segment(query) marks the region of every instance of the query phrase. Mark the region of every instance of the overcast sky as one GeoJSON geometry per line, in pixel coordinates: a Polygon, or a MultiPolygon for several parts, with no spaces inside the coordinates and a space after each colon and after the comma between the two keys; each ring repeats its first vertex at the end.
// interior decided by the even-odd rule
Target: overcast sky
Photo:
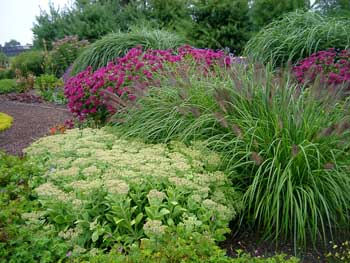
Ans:
{"type": "MultiPolygon", "coordinates": [[[[4,0],[0,0],[0,44],[2,45],[12,39],[14,39],[18,41],[22,44],[32,43],[33,37],[31,29],[35,20],[35,16],[40,15],[40,8],[44,10],[48,10],[50,0],[4,0]]],[[[72,0],[51,0],[55,7],[63,7],[68,4],[69,6],[72,2],[72,0]]]]}

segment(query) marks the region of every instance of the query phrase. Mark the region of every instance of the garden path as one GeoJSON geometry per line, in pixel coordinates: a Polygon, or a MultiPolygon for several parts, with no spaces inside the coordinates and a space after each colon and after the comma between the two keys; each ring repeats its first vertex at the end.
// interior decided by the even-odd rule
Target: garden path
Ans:
{"type": "Polygon", "coordinates": [[[68,110],[63,107],[52,104],[38,104],[40,103],[32,104],[22,103],[8,100],[4,98],[0,98],[0,112],[3,112],[12,116],[14,120],[11,128],[0,133],[0,151],[4,151],[10,154],[22,155],[22,150],[35,140],[48,134],[50,128],[58,124],[62,124],[67,119],[72,117],[68,110]]]}

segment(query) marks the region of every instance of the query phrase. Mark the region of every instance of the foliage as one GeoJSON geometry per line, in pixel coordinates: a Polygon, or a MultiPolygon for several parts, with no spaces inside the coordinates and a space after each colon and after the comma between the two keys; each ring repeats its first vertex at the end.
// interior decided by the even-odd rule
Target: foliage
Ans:
{"type": "Polygon", "coordinates": [[[124,56],[132,48],[139,46],[143,47],[144,50],[151,49],[160,49],[162,50],[176,48],[184,43],[184,41],[179,35],[162,30],[135,30],[128,33],[122,33],[122,32],[110,34],[97,41],[84,50],[84,51],[77,59],[74,64],[71,75],[74,75],[84,70],[89,66],[94,70],[107,66],[108,62],[114,61],[118,58],[124,56]]]}
{"type": "Polygon", "coordinates": [[[43,65],[44,59],[43,52],[39,51],[27,51],[18,55],[12,59],[11,64],[11,68],[15,70],[20,70],[22,75],[26,77],[30,74],[39,75],[43,73],[43,65]]]}
{"type": "Polygon", "coordinates": [[[19,89],[17,85],[15,80],[13,79],[0,79],[0,94],[4,94],[8,93],[17,92],[19,91],[19,89]]]}
{"type": "Polygon", "coordinates": [[[152,76],[156,72],[162,72],[163,65],[167,63],[181,66],[181,60],[184,64],[187,59],[192,63],[197,64],[199,69],[203,70],[203,74],[209,70],[212,64],[219,63],[224,65],[231,63],[231,58],[227,56],[221,51],[216,52],[212,50],[195,49],[189,46],[184,46],[179,48],[177,54],[170,50],[148,50],[144,53],[140,47],[131,49],[124,57],[118,59],[115,63],[111,63],[106,67],[101,68],[94,72],[90,67],[69,80],[65,85],[65,94],[68,100],[68,106],[72,112],[81,120],[88,118],[92,118],[97,123],[104,123],[109,115],[122,108],[136,100],[136,96],[141,96],[151,84],[156,85],[157,79],[152,76]],[[106,93],[117,94],[114,98],[117,107],[111,107],[106,98],[106,93]]]}
{"type": "Polygon", "coordinates": [[[300,261],[295,257],[287,258],[283,255],[279,255],[269,258],[262,257],[258,258],[252,257],[247,254],[241,254],[236,258],[230,258],[225,255],[224,251],[219,248],[212,239],[197,233],[190,232],[182,227],[178,227],[176,233],[170,233],[158,239],[142,240],[139,247],[133,246],[128,254],[124,255],[116,250],[106,254],[99,253],[93,257],[89,255],[78,257],[78,260],[72,262],[84,263],[89,262],[93,263],[102,262],[139,262],[148,263],[159,262],[163,263],[170,262],[178,262],[189,263],[191,262],[232,263],[296,263],[300,261]],[[82,260],[84,258],[88,261],[82,260]]]}
{"type": "Polygon", "coordinates": [[[0,68],[6,68],[8,65],[9,61],[7,55],[2,52],[0,52],[0,68]]]}
{"type": "Polygon", "coordinates": [[[12,126],[13,118],[10,116],[4,113],[0,112],[0,131],[6,130],[7,129],[11,127],[12,126]]]}
{"type": "Polygon", "coordinates": [[[306,10],[310,8],[310,0],[291,0],[287,1],[271,0],[252,0],[252,6],[250,11],[250,15],[255,30],[258,30],[270,23],[274,20],[278,18],[282,15],[286,13],[294,11],[298,9],[306,10]]]}
{"type": "Polygon", "coordinates": [[[16,40],[12,39],[8,42],[5,42],[4,47],[12,47],[19,46],[22,44],[16,40]]]}
{"type": "Polygon", "coordinates": [[[50,90],[55,88],[59,86],[63,86],[63,82],[59,79],[54,76],[55,75],[44,74],[37,77],[36,76],[35,83],[35,88],[42,92],[43,91],[50,90]]]}
{"type": "Polygon", "coordinates": [[[318,11],[325,15],[340,16],[349,16],[350,14],[350,6],[348,1],[346,0],[316,0],[314,3],[314,8],[318,11]]]}
{"type": "Polygon", "coordinates": [[[326,255],[327,260],[330,262],[335,262],[333,263],[340,262],[348,262],[350,259],[350,242],[347,240],[339,244],[335,244],[334,242],[330,242],[332,245],[332,250],[328,253],[326,255]]]}
{"type": "Polygon", "coordinates": [[[49,52],[48,56],[45,61],[47,70],[51,72],[57,76],[62,76],[65,72],[78,56],[82,49],[88,45],[88,41],[79,41],[77,36],[66,36],[65,38],[58,40],[53,43],[53,48],[51,52],[49,52]]]}
{"type": "Polygon", "coordinates": [[[231,219],[237,216],[241,208],[240,194],[234,190],[225,174],[218,170],[220,163],[220,157],[198,143],[190,147],[174,142],[168,145],[146,145],[139,141],[129,141],[121,139],[103,130],[85,129],[73,129],[57,135],[43,138],[33,144],[25,151],[29,157],[31,162],[46,171],[46,181],[34,189],[47,214],[48,223],[53,224],[61,237],[71,244],[76,244],[86,249],[93,248],[108,249],[117,244],[127,247],[137,243],[143,238],[156,238],[162,236],[166,230],[173,231],[178,225],[189,231],[207,235],[215,240],[223,240],[231,219]]]}
{"type": "Polygon", "coordinates": [[[199,0],[193,6],[193,10],[192,15],[194,19],[194,23],[192,31],[188,32],[189,37],[194,41],[196,45],[203,48],[207,48],[207,47],[215,49],[219,48],[222,49],[227,47],[236,54],[240,53],[250,36],[250,25],[248,13],[248,1],[244,0],[238,0],[234,1],[230,0],[223,0],[219,1],[215,0],[199,0]]]}
{"type": "Polygon", "coordinates": [[[13,79],[15,77],[15,73],[13,69],[7,68],[9,69],[0,69],[0,80],[5,79],[13,79]]]}
{"type": "Polygon", "coordinates": [[[190,6],[195,4],[194,1],[188,0],[178,0],[170,1],[166,2],[161,0],[149,0],[146,6],[144,12],[148,20],[150,20],[152,25],[156,27],[173,30],[177,31],[175,32],[183,31],[183,27],[191,23],[192,23],[190,6]]]}
{"type": "Polygon", "coordinates": [[[49,12],[42,11],[40,15],[36,17],[36,22],[32,30],[34,35],[34,46],[38,48],[43,48],[46,44],[49,50],[52,48],[51,43],[68,35],[76,35],[80,39],[84,39],[93,42],[109,33],[120,31],[127,31],[133,25],[140,21],[147,20],[140,8],[143,10],[142,5],[133,1],[129,1],[125,5],[124,0],[98,1],[92,1],[76,0],[71,8],[65,8],[61,10],[56,9],[51,4],[49,12]]]}
{"type": "Polygon", "coordinates": [[[289,61],[294,63],[320,50],[325,50],[329,48],[334,48],[347,49],[350,45],[350,26],[349,19],[343,18],[334,18],[320,15],[314,12],[303,12],[297,11],[286,15],[280,20],[271,23],[263,29],[248,42],[245,48],[245,55],[250,57],[255,60],[264,63],[271,61],[274,65],[279,66],[285,65],[289,61]]]}
{"type": "Polygon", "coordinates": [[[39,206],[30,188],[30,179],[34,176],[38,175],[40,171],[34,166],[27,163],[26,160],[0,153],[0,185],[1,189],[0,194],[0,261],[13,263],[22,262],[54,262],[59,258],[56,255],[67,249],[63,242],[59,243],[57,238],[49,228],[44,229],[40,226],[42,219],[42,213],[38,212],[31,212],[34,210],[38,210],[39,206]]]}
{"type": "Polygon", "coordinates": [[[62,104],[66,103],[66,99],[65,98],[63,88],[63,82],[61,79],[57,79],[54,75],[52,75],[45,74],[40,76],[35,79],[35,88],[39,90],[40,94],[40,95],[44,100],[60,104],[62,104]]]}
{"type": "Polygon", "coordinates": [[[304,59],[297,64],[293,69],[294,74],[300,83],[313,83],[316,79],[327,86],[339,86],[343,85],[345,89],[350,89],[350,54],[348,50],[335,50],[334,48],[324,51],[320,51],[311,55],[310,57],[304,59]]]}
{"type": "Polygon", "coordinates": [[[207,76],[196,73],[196,68],[186,74],[173,74],[160,79],[161,89],[154,88],[144,97],[139,100],[137,105],[126,114],[117,114],[116,118],[123,119],[123,124],[117,125],[126,136],[140,137],[149,142],[166,142],[173,139],[188,141],[195,139],[206,140],[210,147],[222,153],[234,183],[239,185],[244,193],[244,220],[254,223],[269,237],[278,241],[285,238],[294,240],[295,246],[304,245],[308,237],[313,243],[318,239],[326,239],[326,233],[348,226],[350,201],[348,195],[350,184],[347,169],[349,162],[349,129],[348,100],[341,102],[337,99],[341,94],[328,93],[327,89],[317,86],[304,91],[288,77],[283,78],[266,71],[264,67],[254,67],[245,65],[241,68],[237,66],[227,70],[218,68],[214,73],[207,76]],[[168,81],[171,75],[176,77],[168,81]]]}

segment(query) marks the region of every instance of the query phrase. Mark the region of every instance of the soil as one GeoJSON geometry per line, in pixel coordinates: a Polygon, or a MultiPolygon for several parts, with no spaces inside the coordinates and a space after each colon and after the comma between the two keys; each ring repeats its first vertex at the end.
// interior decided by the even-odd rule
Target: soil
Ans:
{"type": "Polygon", "coordinates": [[[236,223],[231,222],[230,227],[231,229],[235,229],[239,228],[240,230],[236,232],[232,232],[226,236],[226,240],[220,243],[220,247],[226,250],[227,255],[231,257],[237,257],[237,251],[249,254],[256,257],[271,257],[277,254],[283,254],[289,257],[295,256],[300,259],[300,263],[323,263],[350,262],[345,259],[345,261],[340,261],[333,258],[325,257],[330,251],[334,256],[335,252],[333,248],[332,248],[334,244],[340,244],[345,241],[349,240],[350,234],[347,230],[336,236],[326,238],[329,240],[335,240],[326,244],[322,243],[315,244],[315,247],[308,243],[306,248],[301,250],[295,251],[293,242],[278,242],[278,244],[273,241],[264,241],[261,234],[257,230],[253,229],[246,225],[238,227],[239,223],[235,222],[236,223]]]}
{"type": "Polygon", "coordinates": [[[0,151],[4,151],[10,154],[19,155],[23,155],[22,150],[28,146],[34,141],[39,138],[49,134],[49,129],[54,126],[62,123],[67,119],[72,117],[69,111],[65,107],[49,103],[34,103],[30,104],[26,103],[22,103],[15,101],[11,101],[1,94],[0,99],[0,112],[3,112],[13,117],[14,121],[12,127],[0,133],[0,151]]]}

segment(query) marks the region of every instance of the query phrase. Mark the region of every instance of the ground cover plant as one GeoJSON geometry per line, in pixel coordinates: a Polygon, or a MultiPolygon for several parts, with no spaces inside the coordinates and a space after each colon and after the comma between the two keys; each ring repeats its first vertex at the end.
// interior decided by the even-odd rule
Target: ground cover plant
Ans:
{"type": "Polygon", "coordinates": [[[325,85],[325,87],[338,87],[338,89],[345,88],[347,91],[350,87],[350,55],[348,50],[337,50],[333,48],[324,51],[320,51],[311,55],[311,56],[300,61],[298,63],[293,69],[294,74],[298,81],[303,84],[311,84],[317,81],[325,85]]]}
{"type": "Polygon", "coordinates": [[[276,74],[262,66],[237,66],[225,69],[219,66],[215,73],[204,75],[195,68],[186,72],[172,72],[163,78],[159,77],[161,89],[153,88],[126,114],[117,114],[116,119],[123,119],[123,123],[116,124],[125,136],[133,136],[141,138],[148,142],[166,142],[175,138],[188,142],[195,139],[205,140],[209,146],[224,155],[223,159],[231,173],[233,183],[239,185],[244,193],[244,215],[242,220],[250,222],[264,232],[266,237],[279,241],[285,239],[293,240],[296,248],[305,246],[307,241],[326,240],[329,233],[347,229],[349,218],[349,190],[350,184],[347,170],[349,157],[348,144],[349,129],[348,100],[343,100],[342,93],[332,92],[319,86],[315,86],[304,90],[287,75],[276,74]]]}
{"type": "Polygon", "coordinates": [[[276,20],[268,25],[257,34],[249,40],[245,48],[244,54],[257,61],[264,63],[271,62],[277,66],[281,66],[286,65],[289,60],[293,63],[305,58],[318,51],[325,50],[329,48],[336,48],[345,49],[350,46],[350,37],[349,32],[350,24],[348,18],[334,17],[323,16],[315,12],[305,12],[298,11],[288,14],[280,20],[276,20]]]}
{"type": "Polygon", "coordinates": [[[7,129],[11,127],[13,122],[13,118],[10,116],[4,113],[0,112],[0,131],[6,130],[7,129]]]}
{"type": "Polygon", "coordinates": [[[164,30],[136,30],[126,33],[118,32],[120,33],[112,33],[105,36],[101,39],[95,42],[88,47],[79,55],[74,64],[71,74],[75,75],[90,66],[95,70],[107,66],[108,63],[117,59],[123,56],[132,48],[139,46],[143,47],[145,49],[161,49],[159,50],[174,49],[186,43],[185,40],[178,35],[164,30]]]}
{"type": "Polygon", "coordinates": [[[180,143],[146,145],[139,141],[128,141],[119,139],[103,130],[83,129],[73,129],[65,133],[41,139],[30,146],[26,151],[30,163],[45,171],[45,176],[32,180],[36,186],[35,191],[46,215],[46,223],[55,228],[59,236],[71,244],[73,254],[77,255],[83,251],[93,249],[108,250],[118,245],[125,249],[138,242],[142,238],[156,239],[168,231],[175,234],[179,231],[197,233],[213,240],[223,240],[224,234],[229,231],[228,226],[229,221],[237,216],[241,208],[241,196],[232,186],[225,173],[219,170],[220,160],[218,155],[209,151],[198,143],[189,148],[180,143]]]}
{"type": "Polygon", "coordinates": [[[133,48],[123,57],[119,58],[115,63],[111,62],[107,66],[94,71],[89,67],[82,72],[68,80],[65,86],[65,94],[68,100],[68,106],[73,114],[74,114],[81,120],[88,118],[92,119],[97,123],[104,123],[109,116],[116,111],[116,107],[113,107],[107,102],[105,97],[106,93],[118,94],[115,98],[121,107],[133,102],[138,96],[147,91],[147,87],[151,85],[157,85],[158,80],[152,76],[157,72],[162,72],[164,64],[171,63],[174,67],[178,66],[182,68],[182,64],[196,64],[199,70],[202,70],[204,75],[209,71],[213,64],[227,65],[231,63],[231,57],[227,56],[223,51],[215,51],[208,49],[198,49],[187,46],[182,46],[175,52],[172,50],[154,50],[150,49],[144,52],[141,47],[133,48]]]}
{"type": "Polygon", "coordinates": [[[58,242],[57,234],[48,228],[44,228],[39,219],[35,222],[34,218],[40,217],[40,212],[36,212],[41,208],[30,186],[30,179],[41,174],[38,168],[17,157],[0,153],[0,233],[0,261],[13,263],[16,262],[56,262],[57,255],[64,253],[69,248],[62,242],[58,242]]]}

